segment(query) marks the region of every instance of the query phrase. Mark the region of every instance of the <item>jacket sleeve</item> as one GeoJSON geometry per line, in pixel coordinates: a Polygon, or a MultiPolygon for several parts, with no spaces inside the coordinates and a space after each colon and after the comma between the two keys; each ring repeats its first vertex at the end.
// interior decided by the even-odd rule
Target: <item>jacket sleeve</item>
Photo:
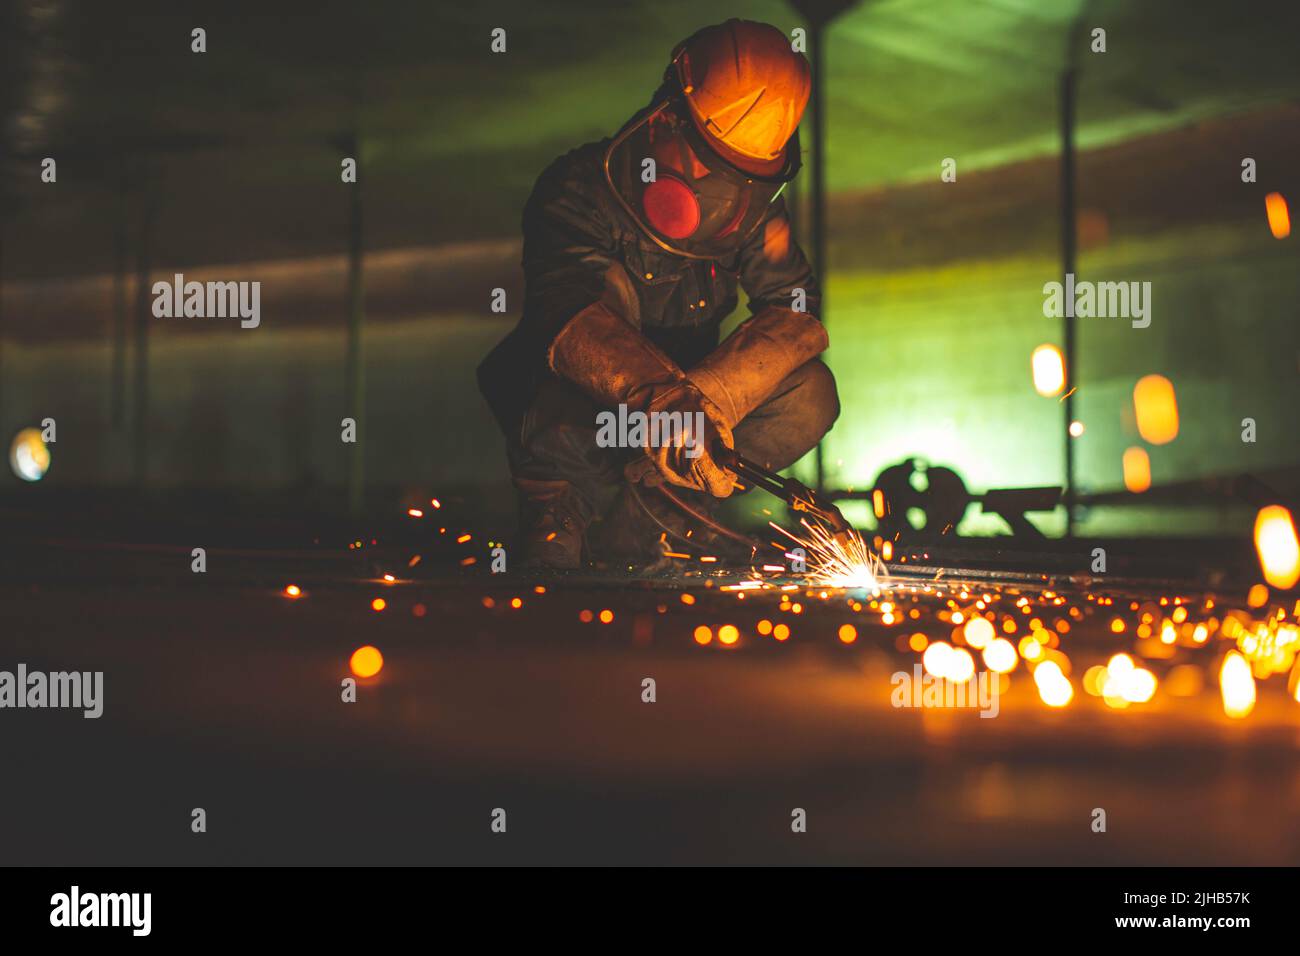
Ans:
{"type": "Polygon", "coordinates": [[[748,297],[751,314],[756,314],[770,307],[792,308],[794,290],[803,289],[805,294],[804,312],[816,317],[820,316],[820,286],[802,250],[794,240],[783,197],[778,198],[771,207],[762,225],[755,230],[740,252],[740,282],[748,297]]]}
{"type": "Polygon", "coordinates": [[[594,193],[592,181],[584,182],[571,163],[562,160],[551,166],[539,179],[525,208],[523,219],[523,266],[525,277],[524,332],[545,350],[569,320],[606,295],[606,273],[614,262],[617,251],[614,234],[594,193]]]}

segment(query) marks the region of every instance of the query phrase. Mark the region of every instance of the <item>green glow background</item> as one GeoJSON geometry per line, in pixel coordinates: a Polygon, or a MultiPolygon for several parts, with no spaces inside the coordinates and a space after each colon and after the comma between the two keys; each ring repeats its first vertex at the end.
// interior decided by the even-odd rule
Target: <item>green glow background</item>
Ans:
{"type": "MultiPolygon", "coordinates": [[[[1057,81],[1071,50],[1078,64],[1080,279],[1152,282],[1152,327],[1140,331],[1115,318],[1078,321],[1078,481],[1085,493],[1121,490],[1120,454],[1136,443],[1130,391],[1142,374],[1164,373],[1177,387],[1183,431],[1171,445],[1150,449],[1155,486],[1252,471],[1294,490],[1300,459],[1294,418],[1300,404],[1297,239],[1273,240],[1264,221],[1263,195],[1277,189],[1300,209],[1300,6],[1289,0],[1235,6],[1201,0],[882,0],[862,3],[836,21],[827,38],[828,322],[844,413],[823,447],[829,486],[867,489],[880,470],[911,455],[956,469],[972,490],[1063,482],[1063,407],[1033,392],[1028,356],[1039,343],[1061,343],[1061,322],[1042,317],[1043,283],[1060,277],[1057,81]],[[1107,30],[1107,53],[1090,53],[1087,29],[1107,30]],[[1240,182],[1242,156],[1259,161],[1258,183],[1240,182]],[[1240,442],[1242,418],[1257,420],[1258,443],[1240,442]],[[938,181],[943,158],[957,160],[958,182],[938,181]],[[1086,33],[1070,45],[1076,18],[1086,33]]],[[[362,141],[367,252],[474,248],[517,241],[519,213],[537,174],[556,154],[611,132],[651,94],[674,43],[700,26],[736,15],[795,29],[802,21],[784,2],[485,3],[465,6],[327,1],[299,20],[253,3],[211,8],[143,1],[127,19],[109,5],[54,6],[56,28],[40,43],[9,41],[1,102],[13,168],[0,187],[5,212],[3,274],[10,304],[0,319],[0,427],[7,436],[53,409],[94,440],[59,449],[50,484],[124,483],[124,436],[103,429],[110,302],[91,314],[32,320],[14,313],[14,286],[110,273],[121,154],[144,157],[162,202],[155,270],[339,256],[346,245],[347,208],[336,182],[340,137],[356,132],[362,141]],[[33,185],[27,164],[50,149],[62,156],[58,190],[33,185]],[[208,28],[210,53],[196,59],[185,40],[196,22],[208,28]],[[486,36],[494,26],[508,29],[509,54],[490,55],[486,36]]],[[[337,484],[344,471],[337,444],[343,310],[342,294],[307,328],[270,320],[257,337],[187,338],[188,329],[162,330],[151,344],[157,484],[337,484]]],[[[486,315],[484,289],[516,278],[476,272],[456,297],[413,271],[406,302],[368,279],[367,353],[370,417],[366,472],[378,486],[426,483],[510,504],[500,440],[472,381],[476,362],[517,317],[486,315]]],[[[1243,531],[1251,515],[1240,508],[1155,506],[1091,509],[1085,533],[1243,531]]],[[[806,246],[808,174],[793,196],[806,246]]],[[[962,532],[1002,530],[972,507],[962,532]]]]}

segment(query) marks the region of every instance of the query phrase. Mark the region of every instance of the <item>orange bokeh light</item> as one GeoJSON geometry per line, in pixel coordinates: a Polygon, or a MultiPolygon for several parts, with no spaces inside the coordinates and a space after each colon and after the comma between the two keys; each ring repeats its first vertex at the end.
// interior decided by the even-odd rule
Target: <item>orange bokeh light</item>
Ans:
{"type": "Polygon", "coordinates": [[[1271,505],[1261,509],[1257,515],[1254,530],[1254,540],[1257,553],[1266,581],[1276,589],[1290,589],[1300,580],[1300,543],[1292,516],[1288,509],[1279,505],[1271,505]]]}
{"type": "Polygon", "coordinates": [[[382,598],[375,598],[371,603],[372,609],[377,612],[381,612],[387,607],[386,601],[382,598]]]}
{"type": "Polygon", "coordinates": [[[1034,349],[1031,358],[1032,377],[1035,389],[1041,396],[1047,397],[1059,394],[1064,387],[1066,382],[1064,359],[1062,353],[1055,345],[1045,344],[1034,349]]]}
{"type": "Polygon", "coordinates": [[[373,677],[381,671],[384,662],[382,655],[376,647],[370,645],[366,645],[359,648],[351,654],[350,665],[352,673],[358,677],[363,678],[373,677]]]}
{"type": "Polygon", "coordinates": [[[1284,197],[1279,192],[1272,192],[1265,197],[1267,218],[1272,235],[1278,239],[1286,238],[1290,232],[1290,222],[1288,206],[1284,197]]]}
{"type": "Polygon", "coordinates": [[[1134,389],[1134,403],[1138,430],[1143,439],[1154,445],[1166,444],[1176,438],[1179,430],[1179,417],[1174,386],[1168,378],[1155,374],[1145,376],[1138,381],[1134,389]]]}
{"type": "Polygon", "coordinates": [[[1129,492],[1140,493],[1147,491],[1151,485],[1151,474],[1149,457],[1146,451],[1139,447],[1130,447],[1123,453],[1123,470],[1125,486],[1129,492]]]}

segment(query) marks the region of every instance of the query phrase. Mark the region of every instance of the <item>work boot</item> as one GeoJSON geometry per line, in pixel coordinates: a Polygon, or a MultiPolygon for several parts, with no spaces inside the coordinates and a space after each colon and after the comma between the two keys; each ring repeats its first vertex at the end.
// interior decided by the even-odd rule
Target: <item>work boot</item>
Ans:
{"type": "Polygon", "coordinates": [[[516,478],[515,483],[520,493],[520,534],[522,554],[519,566],[532,569],[575,570],[582,566],[584,539],[587,522],[581,500],[570,483],[562,480],[548,481],[516,478]]]}

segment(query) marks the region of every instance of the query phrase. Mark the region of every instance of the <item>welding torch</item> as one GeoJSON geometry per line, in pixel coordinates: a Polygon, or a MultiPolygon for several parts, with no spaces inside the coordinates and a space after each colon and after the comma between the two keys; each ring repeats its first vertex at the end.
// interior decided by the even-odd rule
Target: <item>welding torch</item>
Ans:
{"type": "MultiPolygon", "coordinates": [[[[720,466],[730,470],[750,485],[762,489],[784,501],[792,510],[809,514],[830,528],[833,538],[846,547],[856,532],[843,515],[839,508],[796,479],[784,477],[742,456],[733,449],[718,443],[713,450],[711,458],[720,466]]],[[[625,474],[635,494],[637,482],[645,480],[653,484],[679,508],[719,533],[747,544],[753,544],[750,540],[724,527],[685,501],[659,480],[653,478],[655,467],[650,456],[643,456],[626,465],[625,474]]]]}
{"type": "Polygon", "coordinates": [[[854,534],[854,530],[834,503],[826,500],[804,484],[793,478],[784,477],[749,460],[732,449],[719,444],[715,449],[712,457],[719,465],[732,471],[751,485],[762,489],[780,498],[794,511],[808,513],[829,526],[835,539],[843,543],[854,534]]]}

